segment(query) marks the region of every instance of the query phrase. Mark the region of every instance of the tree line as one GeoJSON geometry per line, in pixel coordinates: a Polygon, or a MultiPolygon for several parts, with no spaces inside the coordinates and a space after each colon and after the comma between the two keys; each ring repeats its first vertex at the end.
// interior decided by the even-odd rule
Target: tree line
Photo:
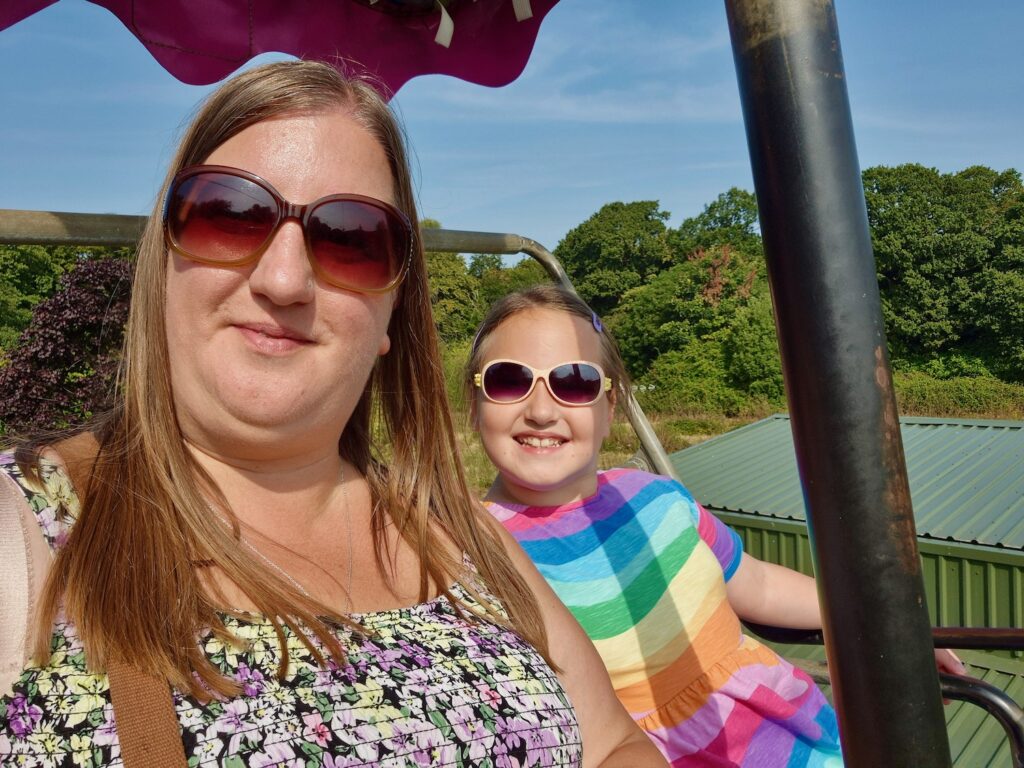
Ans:
{"type": "MultiPolygon", "coordinates": [[[[580,294],[613,330],[645,407],[664,412],[699,411],[731,414],[783,405],[782,377],[754,195],[736,188],[723,192],[700,213],[672,229],[659,201],[611,202],[569,232],[554,250],[580,294]]],[[[975,166],[953,174],[913,164],[864,170],[863,183],[891,359],[895,370],[916,387],[944,381],[977,391],[1024,383],[1024,186],[1019,172],[975,166]]],[[[0,423],[21,429],[65,424],[98,408],[113,379],[127,304],[128,254],[79,249],[0,246],[0,423]]],[[[430,253],[428,263],[436,320],[453,376],[487,307],[503,294],[547,279],[544,269],[530,259],[506,266],[500,256],[430,253]]]]}

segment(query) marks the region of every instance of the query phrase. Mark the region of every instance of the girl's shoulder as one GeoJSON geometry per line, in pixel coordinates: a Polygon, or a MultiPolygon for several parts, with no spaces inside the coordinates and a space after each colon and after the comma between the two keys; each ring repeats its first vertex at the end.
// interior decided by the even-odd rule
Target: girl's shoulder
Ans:
{"type": "Polygon", "coordinates": [[[598,471],[598,481],[599,491],[606,489],[628,489],[634,491],[638,491],[642,489],[658,493],[678,494],[684,497],[688,502],[693,503],[694,499],[692,495],[681,482],[673,478],[648,472],[637,468],[625,467],[598,471]]]}

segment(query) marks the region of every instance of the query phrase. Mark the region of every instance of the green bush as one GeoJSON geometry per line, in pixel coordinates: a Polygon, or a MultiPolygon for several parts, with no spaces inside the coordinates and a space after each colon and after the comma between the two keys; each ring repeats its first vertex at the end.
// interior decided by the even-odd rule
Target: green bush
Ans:
{"type": "Polygon", "coordinates": [[[768,295],[753,296],[747,305],[739,307],[730,322],[723,346],[725,367],[731,385],[753,397],[772,402],[780,403],[785,399],[780,356],[770,300],[768,295]]]}
{"type": "Polygon", "coordinates": [[[663,353],[655,361],[648,372],[638,381],[637,398],[644,409],[664,413],[721,413],[731,416],[742,412],[749,405],[747,396],[726,383],[724,355],[721,344],[714,340],[692,340],[680,350],[663,353]]]}
{"type": "Polygon", "coordinates": [[[692,418],[672,419],[664,425],[666,429],[683,436],[692,435],[715,435],[726,431],[731,427],[724,418],[704,417],[702,418],[692,418]]]}
{"type": "Polygon", "coordinates": [[[447,388],[448,398],[454,409],[459,410],[467,409],[468,405],[463,390],[463,371],[470,352],[471,340],[441,342],[442,366],[447,388]]]}
{"type": "Polygon", "coordinates": [[[923,372],[895,372],[894,385],[901,413],[913,415],[1024,419],[1024,386],[1010,384],[990,376],[960,376],[944,379],[937,379],[923,372]]]}

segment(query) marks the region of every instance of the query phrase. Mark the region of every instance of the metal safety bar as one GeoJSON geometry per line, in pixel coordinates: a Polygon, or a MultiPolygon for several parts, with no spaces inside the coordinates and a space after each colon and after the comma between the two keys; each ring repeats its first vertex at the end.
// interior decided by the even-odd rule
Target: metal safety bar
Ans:
{"type": "MultiPolygon", "coordinates": [[[[62,245],[131,247],[137,244],[148,217],[111,214],[91,214],[0,209],[0,244],[27,245],[62,245]]],[[[430,252],[446,251],[463,253],[524,254],[539,262],[553,280],[575,293],[575,289],[564,269],[553,254],[536,241],[519,235],[442,229],[422,229],[424,250],[430,252]]],[[[650,423],[632,393],[628,393],[629,401],[625,410],[651,468],[657,473],[678,479],[677,474],[650,423]]]]}
{"type": "Polygon", "coordinates": [[[940,673],[941,692],[945,698],[967,702],[983,708],[1001,724],[1007,735],[1010,746],[1012,763],[1013,768],[1024,768],[1024,710],[1002,690],[984,681],[968,676],[940,673]]]}
{"type": "MultiPolygon", "coordinates": [[[[1024,650],[1024,629],[1008,627],[935,627],[931,629],[934,648],[947,648],[967,650],[1005,650],[1020,651],[1024,650]]],[[[765,625],[744,621],[744,626],[751,632],[764,639],[774,643],[785,644],[820,645],[824,644],[824,636],[821,630],[811,629],[794,629],[765,625]]]]}
{"type": "Polygon", "coordinates": [[[833,0],[725,0],[769,277],[798,468],[802,486],[845,764],[851,768],[951,768],[951,757],[931,645],[930,624],[883,323],[881,304],[833,0]]]}

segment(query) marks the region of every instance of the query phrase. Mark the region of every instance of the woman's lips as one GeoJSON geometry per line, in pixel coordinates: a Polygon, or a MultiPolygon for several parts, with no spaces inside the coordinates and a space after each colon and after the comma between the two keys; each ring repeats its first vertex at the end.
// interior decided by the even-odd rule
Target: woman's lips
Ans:
{"type": "Polygon", "coordinates": [[[312,343],[312,340],[300,332],[280,326],[261,323],[241,324],[235,326],[247,341],[259,351],[268,354],[283,354],[288,353],[312,343]]]}

